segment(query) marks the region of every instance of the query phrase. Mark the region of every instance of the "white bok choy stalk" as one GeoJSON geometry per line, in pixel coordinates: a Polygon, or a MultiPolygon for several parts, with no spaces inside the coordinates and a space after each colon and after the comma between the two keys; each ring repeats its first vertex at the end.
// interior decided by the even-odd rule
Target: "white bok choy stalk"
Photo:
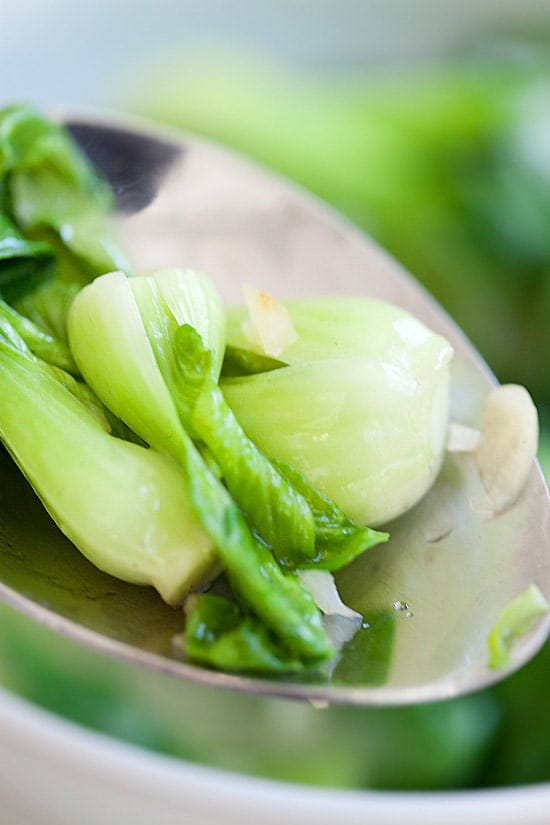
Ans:
{"type": "MultiPolygon", "coordinates": [[[[452,356],[452,346],[402,309],[379,301],[343,296],[284,301],[297,336],[277,354],[277,369],[224,379],[221,383],[226,399],[248,435],[266,455],[283,463],[290,463],[356,522],[380,526],[409,509],[427,492],[438,472],[444,454],[449,410],[449,366],[452,356]]],[[[265,353],[244,306],[228,311],[228,351],[257,355],[260,366],[265,353]]]]}
{"type": "Polygon", "coordinates": [[[224,312],[218,295],[205,277],[186,270],[166,270],[149,277],[131,279],[121,272],[112,272],[97,278],[78,293],[68,314],[67,325],[70,347],[74,358],[83,376],[108,408],[153,447],[177,458],[181,450],[183,428],[169,387],[159,367],[153,345],[170,353],[172,331],[180,325],[189,324],[196,329],[213,355],[212,370],[219,369],[223,355],[225,329],[224,312]],[[147,304],[148,330],[138,305],[138,296],[142,305],[147,304]]]}
{"type": "Polygon", "coordinates": [[[178,604],[189,590],[214,574],[219,565],[212,541],[201,526],[193,511],[178,467],[170,458],[110,434],[99,403],[90,403],[88,389],[69,375],[36,358],[4,315],[0,320],[0,438],[61,530],[93,564],[112,575],[132,583],[154,586],[167,603],[178,604]]]}

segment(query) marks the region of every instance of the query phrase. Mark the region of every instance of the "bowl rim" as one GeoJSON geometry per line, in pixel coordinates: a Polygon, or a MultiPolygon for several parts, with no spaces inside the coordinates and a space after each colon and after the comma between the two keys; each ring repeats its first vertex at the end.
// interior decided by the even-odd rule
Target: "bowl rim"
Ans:
{"type": "MultiPolygon", "coordinates": [[[[91,729],[46,710],[0,686],[0,752],[6,746],[21,752],[47,756],[49,767],[59,761],[65,764],[69,781],[71,771],[78,771],[98,787],[104,783],[115,784],[118,790],[137,785],[152,799],[160,797],[173,805],[199,803],[233,823],[230,814],[243,818],[267,810],[274,821],[297,822],[333,822],[345,816],[349,825],[365,823],[365,816],[375,816],[377,825],[399,821],[401,825],[439,825],[443,820],[450,825],[471,821],[482,822],[492,815],[494,823],[543,823],[543,814],[550,802],[550,783],[500,788],[432,792],[351,790],[323,788],[260,778],[194,763],[145,749],[91,729]]],[[[3,771],[0,757],[0,784],[3,771]]]]}

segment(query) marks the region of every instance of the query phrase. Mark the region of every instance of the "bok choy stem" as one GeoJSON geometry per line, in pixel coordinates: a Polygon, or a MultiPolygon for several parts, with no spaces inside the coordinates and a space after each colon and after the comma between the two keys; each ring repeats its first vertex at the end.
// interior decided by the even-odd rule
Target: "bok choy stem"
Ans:
{"type": "MultiPolygon", "coordinates": [[[[167,602],[175,604],[193,587],[212,575],[218,564],[211,540],[201,527],[193,512],[178,467],[172,460],[153,451],[112,436],[100,416],[59,378],[60,371],[42,362],[32,354],[18,333],[5,320],[0,329],[0,437],[61,530],[98,568],[129,582],[154,585],[167,602]]],[[[64,374],[69,383],[77,384],[72,377],[64,374]]]]}

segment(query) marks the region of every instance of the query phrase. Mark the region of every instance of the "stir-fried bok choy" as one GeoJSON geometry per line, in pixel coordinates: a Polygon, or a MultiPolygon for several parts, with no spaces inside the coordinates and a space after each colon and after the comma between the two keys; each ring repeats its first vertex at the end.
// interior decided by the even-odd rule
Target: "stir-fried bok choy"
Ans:
{"type": "Polygon", "coordinates": [[[25,106],[0,111],[0,438],[60,528],[97,567],[132,583],[153,585],[169,604],[185,606],[184,652],[190,660],[228,670],[281,673],[323,668],[362,620],[342,604],[341,615],[354,620],[344,635],[331,633],[324,595],[340,605],[331,574],[389,536],[373,528],[410,507],[427,491],[440,466],[447,423],[450,346],[403,311],[378,302],[354,299],[321,299],[283,304],[248,287],[248,307],[226,311],[212,282],[202,274],[181,268],[133,278],[113,233],[109,216],[113,195],[63,128],[25,106]]]}
{"type": "MultiPolygon", "coordinates": [[[[375,300],[333,296],[289,301],[284,304],[296,331],[296,338],[277,354],[277,362],[285,368],[263,370],[225,379],[222,383],[224,395],[244,428],[260,449],[283,463],[291,464],[358,523],[383,524],[411,508],[427,491],[437,475],[443,455],[448,423],[450,363],[453,354],[449,343],[399,307],[375,300]]],[[[257,313],[250,311],[236,306],[228,312],[228,353],[249,353],[247,363],[266,356],[257,329],[257,313]]]]}
{"type": "Polygon", "coordinates": [[[302,478],[293,480],[290,474],[272,464],[246,436],[216,383],[221,364],[219,331],[226,329],[222,304],[206,277],[190,271],[169,270],[138,279],[127,278],[123,273],[111,273],[101,277],[81,291],[71,306],[68,326],[71,349],[82,374],[104,403],[154,449],[168,453],[182,467],[197,514],[216,545],[235,594],[292,653],[318,662],[332,653],[316,606],[299,579],[290,571],[315,564],[334,570],[388,536],[351,522],[302,478]]]}
{"type": "Polygon", "coordinates": [[[51,515],[62,530],[97,567],[130,582],[153,585],[168,603],[177,604],[187,591],[213,574],[218,564],[212,541],[201,527],[192,509],[177,465],[164,455],[113,436],[99,403],[83,396],[83,385],[33,355],[0,309],[0,437],[51,515]]]}

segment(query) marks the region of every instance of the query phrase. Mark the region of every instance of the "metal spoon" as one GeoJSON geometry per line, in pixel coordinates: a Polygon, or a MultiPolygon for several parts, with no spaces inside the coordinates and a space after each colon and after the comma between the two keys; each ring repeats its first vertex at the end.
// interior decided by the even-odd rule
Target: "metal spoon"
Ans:
{"type": "MultiPolygon", "coordinates": [[[[550,598],[550,501],[541,471],[535,465],[521,496],[509,510],[493,517],[473,512],[468,501],[478,493],[479,482],[472,461],[447,459],[435,486],[418,506],[391,525],[391,542],[364,555],[337,577],[344,602],[367,614],[371,627],[356,640],[332,675],[322,682],[276,681],[214,672],[186,663],[172,641],[183,628],[183,613],[167,607],[153,591],[119,582],[92,567],[58,531],[7,456],[0,455],[0,597],[38,621],[96,649],[187,680],[259,694],[304,698],[317,702],[387,705],[443,699],[487,686],[525,663],[542,646],[550,628],[550,615],[516,643],[508,670],[492,671],[487,668],[486,638],[502,607],[533,582],[550,598]]],[[[485,364],[452,321],[418,284],[370,240],[310,196],[223,149],[195,139],[158,132],[132,122],[64,116],[64,120],[77,141],[113,185],[120,234],[132,258],[141,269],[179,265],[207,271],[227,300],[238,301],[243,280],[282,297],[338,293],[363,294],[400,304],[446,338],[455,348],[452,382],[452,418],[463,423],[475,422],[484,397],[495,381],[485,364]]]]}

